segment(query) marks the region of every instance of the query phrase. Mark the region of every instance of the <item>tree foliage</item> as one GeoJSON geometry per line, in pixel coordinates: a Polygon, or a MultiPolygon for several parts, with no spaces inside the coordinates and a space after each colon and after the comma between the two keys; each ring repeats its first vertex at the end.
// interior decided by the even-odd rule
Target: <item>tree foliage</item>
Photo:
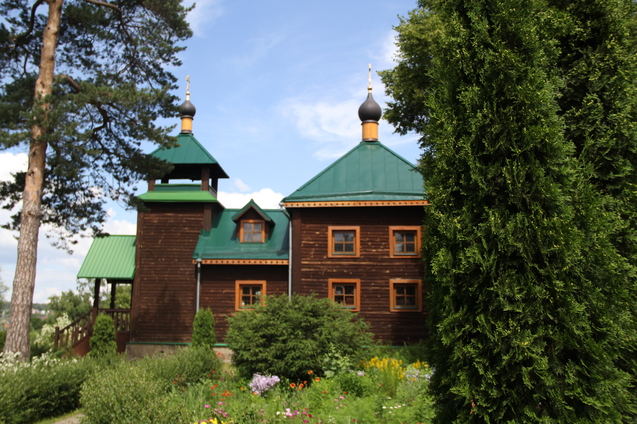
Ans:
{"type": "Polygon", "coordinates": [[[11,318],[5,350],[21,352],[23,358],[28,357],[28,317],[34,290],[39,227],[44,222],[59,229],[54,236],[61,246],[68,247],[69,236],[87,229],[99,234],[105,216],[103,196],[133,204],[131,185],[140,179],[154,179],[166,173],[170,165],[143,153],[141,143],[146,141],[166,147],[174,145],[175,139],[168,136],[169,129],[153,124],[157,118],[173,116],[176,111],[176,99],[169,91],[175,88],[175,79],[168,69],[181,63],[176,55],[184,48],[178,45],[192,35],[185,18],[187,11],[178,0],[1,0],[0,11],[3,20],[0,24],[0,149],[28,147],[28,164],[26,172],[15,174],[13,181],[0,183],[0,197],[5,208],[12,209],[21,201],[23,207],[6,227],[19,230],[18,251],[11,306],[11,318]]]}
{"type": "Polygon", "coordinates": [[[54,295],[49,297],[49,309],[52,313],[50,319],[54,321],[55,319],[63,314],[67,315],[71,322],[81,317],[92,309],[92,303],[91,294],[84,292],[76,293],[71,290],[64,291],[59,295],[54,295]]]}
{"type": "MultiPolygon", "coordinates": [[[[43,195],[43,223],[51,223],[72,235],[90,226],[97,232],[105,216],[102,207],[104,194],[122,201],[130,201],[132,182],[165,173],[166,166],[143,152],[139,142],[146,141],[168,146],[174,139],[168,136],[169,128],[159,127],[153,122],[158,118],[175,116],[177,98],[168,91],[175,88],[175,77],[166,69],[181,64],[176,54],[184,48],[176,45],[192,34],[184,20],[186,11],[178,0],[162,1],[143,0],[103,2],[99,5],[83,0],[66,0],[63,5],[55,59],[55,74],[52,94],[45,99],[34,100],[34,86],[40,69],[41,49],[44,28],[47,22],[43,1],[5,0],[0,3],[0,13],[7,18],[0,29],[0,65],[2,80],[0,87],[0,148],[18,147],[32,140],[31,128],[35,120],[47,129],[42,139],[49,145],[43,195]],[[46,101],[49,105],[45,115],[34,103],[46,101]]],[[[22,198],[25,173],[21,172],[10,182],[4,182],[0,187],[0,196],[9,210],[22,198]]],[[[19,215],[15,215],[8,228],[19,229],[19,215]]]]}
{"type": "Polygon", "coordinates": [[[438,423],[519,422],[630,422],[635,407],[634,385],[635,303],[634,206],[625,204],[634,195],[635,111],[635,33],[630,31],[635,16],[632,1],[433,1],[424,1],[398,26],[399,65],[381,75],[394,99],[385,116],[400,132],[417,131],[424,151],[420,165],[430,206],[426,208],[424,251],[429,298],[431,338],[430,362],[436,370],[432,385],[438,396],[438,423]]]}

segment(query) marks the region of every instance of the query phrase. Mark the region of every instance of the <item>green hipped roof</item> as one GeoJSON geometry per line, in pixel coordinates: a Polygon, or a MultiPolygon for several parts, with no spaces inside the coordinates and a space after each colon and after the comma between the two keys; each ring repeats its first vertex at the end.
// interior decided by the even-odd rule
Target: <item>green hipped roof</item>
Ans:
{"type": "Polygon", "coordinates": [[[181,202],[210,203],[218,202],[216,198],[210,191],[201,191],[201,184],[156,184],[153,191],[149,191],[138,196],[138,198],[146,202],[181,202]]]}
{"type": "Polygon", "coordinates": [[[215,214],[210,231],[202,231],[193,255],[194,259],[270,259],[287,260],[289,256],[289,218],[285,212],[278,210],[263,210],[271,220],[271,224],[266,222],[267,230],[267,237],[265,243],[241,243],[238,236],[238,223],[232,220],[236,214],[242,211],[238,209],[226,209],[215,214]]]}
{"type": "Polygon", "coordinates": [[[135,272],[135,236],[125,235],[112,235],[108,236],[95,238],[88,252],[78,273],[77,278],[98,278],[115,279],[132,280],[135,272]]]}
{"type": "Polygon", "coordinates": [[[420,200],[424,199],[423,179],[420,173],[416,171],[414,165],[379,142],[362,142],[354,148],[283,200],[283,202],[342,201],[379,201],[420,200]]]}
{"type": "Polygon", "coordinates": [[[151,155],[159,159],[161,159],[178,166],[181,165],[211,165],[218,177],[219,178],[228,178],[228,176],[216,160],[198,141],[192,133],[181,133],[177,136],[178,142],[178,146],[168,149],[161,147],[151,152],[151,155]]]}

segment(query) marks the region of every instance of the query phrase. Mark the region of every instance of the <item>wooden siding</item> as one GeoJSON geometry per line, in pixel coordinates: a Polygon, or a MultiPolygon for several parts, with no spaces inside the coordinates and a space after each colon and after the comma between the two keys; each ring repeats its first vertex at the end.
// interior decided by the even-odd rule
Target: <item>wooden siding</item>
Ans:
{"type": "Polygon", "coordinates": [[[192,262],[192,256],[201,230],[204,224],[204,206],[200,204],[151,203],[148,210],[138,214],[136,270],[131,313],[131,341],[140,342],[189,342],[191,338],[192,324],[195,312],[196,292],[196,266],[192,262]]]}
{"type": "MultiPolygon", "coordinates": [[[[320,296],[328,296],[328,279],[333,278],[353,278],[360,279],[360,293],[361,297],[360,314],[370,326],[377,339],[386,343],[399,344],[418,341],[426,338],[426,305],[423,300],[424,312],[390,312],[390,279],[423,279],[424,270],[421,258],[390,258],[389,226],[421,225],[424,211],[422,206],[387,207],[315,209],[309,208],[291,210],[293,226],[293,292],[305,294],[315,293],[320,296]],[[352,258],[328,258],[328,226],[360,226],[360,257],[352,258]]],[[[423,286],[423,298],[426,286],[426,281],[423,286]]]]}
{"type": "Polygon", "coordinates": [[[212,309],[215,320],[215,329],[218,342],[223,343],[228,327],[227,316],[235,314],[235,293],[237,280],[266,280],[266,296],[273,295],[288,294],[288,267],[279,265],[205,265],[202,266],[200,307],[212,309]]]}

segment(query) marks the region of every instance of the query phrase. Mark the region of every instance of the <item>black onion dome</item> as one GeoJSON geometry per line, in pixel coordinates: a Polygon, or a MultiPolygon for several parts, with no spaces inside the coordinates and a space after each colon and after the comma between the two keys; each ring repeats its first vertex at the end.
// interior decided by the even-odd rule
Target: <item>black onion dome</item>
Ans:
{"type": "Polygon", "coordinates": [[[196,113],[196,109],[194,105],[188,100],[187,100],[180,106],[180,110],[183,117],[194,117],[196,113]]]}
{"type": "Polygon", "coordinates": [[[359,108],[358,113],[359,117],[362,122],[371,121],[378,122],[382,116],[382,112],[381,107],[375,102],[370,91],[367,98],[363,104],[359,108]]]}

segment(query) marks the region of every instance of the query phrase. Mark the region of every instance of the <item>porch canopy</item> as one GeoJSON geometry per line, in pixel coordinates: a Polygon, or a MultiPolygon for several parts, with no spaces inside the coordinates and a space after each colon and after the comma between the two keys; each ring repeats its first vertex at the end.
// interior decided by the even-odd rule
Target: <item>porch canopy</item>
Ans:
{"type": "MultiPolygon", "coordinates": [[[[129,235],[111,235],[95,238],[77,275],[78,278],[82,278],[95,279],[95,287],[96,293],[94,306],[98,308],[99,296],[99,287],[102,279],[105,279],[112,284],[112,291],[111,302],[114,303],[116,287],[116,283],[132,283],[135,271],[135,243],[136,237],[129,235]]],[[[113,304],[110,308],[114,308],[113,304]]]]}

